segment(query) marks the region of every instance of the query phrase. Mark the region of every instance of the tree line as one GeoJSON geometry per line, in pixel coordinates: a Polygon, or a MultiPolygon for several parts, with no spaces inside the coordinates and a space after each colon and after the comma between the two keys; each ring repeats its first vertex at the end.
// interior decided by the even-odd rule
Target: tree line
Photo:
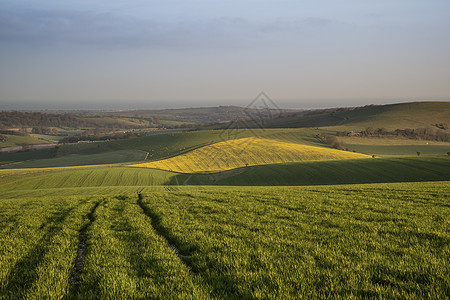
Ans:
{"type": "Polygon", "coordinates": [[[43,126],[58,127],[65,126],[72,127],[85,126],[89,124],[80,119],[77,116],[65,113],[66,114],[55,114],[36,112],[7,111],[6,111],[0,111],[0,127],[11,127],[34,126],[43,126]]]}
{"type": "Polygon", "coordinates": [[[82,141],[102,141],[113,140],[124,139],[137,137],[141,136],[137,134],[132,132],[126,132],[124,133],[116,133],[108,135],[104,135],[102,136],[94,134],[83,134],[80,136],[68,136],[61,139],[59,141],[60,144],[69,143],[76,143],[82,141]]]}
{"type": "Polygon", "coordinates": [[[383,128],[377,128],[375,129],[370,127],[360,132],[352,132],[348,131],[338,132],[336,136],[349,136],[372,137],[384,137],[386,136],[403,137],[411,139],[450,142],[450,134],[441,129],[428,128],[406,129],[397,129],[389,131],[383,128]]]}
{"type": "MultiPolygon", "coordinates": [[[[117,128],[125,129],[144,128],[149,126],[149,120],[144,120],[139,123],[132,124],[124,122],[121,120],[116,120],[104,117],[85,117],[74,114],[64,113],[59,114],[51,113],[33,112],[11,111],[0,111],[0,128],[36,127],[68,127],[72,128],[95,127],[103,127],[113,130],[117,128]]],[[[131,119],[127,118],[123,117],[123,119],[131,119]]]]}

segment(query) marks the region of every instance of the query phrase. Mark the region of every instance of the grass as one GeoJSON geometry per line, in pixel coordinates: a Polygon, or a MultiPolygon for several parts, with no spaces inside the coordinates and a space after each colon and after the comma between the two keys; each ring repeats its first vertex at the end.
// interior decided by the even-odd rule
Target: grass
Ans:
{"type": "Polygon", "coordinates": [[[171,180],[169,179],[174,176],[174,173],[160,170],[148,170],[139,168],[119,167],[121,166],[111,167],[106,167],[97,166],[90,168],[86,167],[84,168],[50,169],[44,170],[40,173],[33,173],[28,169],[16,170],[17,176],[14,172],[9,176],[2,177],[3,184],[1,185],[2,189],[21,189],[25,190],[32,189],[50,189],[72,187],[118,186],[136,186],[163,185],[171,180]]]}
{"type": "Polygon", "coordinates": [[[265,122],[265,128],[288,128],[311,127],[327,127],[328,129],[340,131],[347,131],[351,130],[358,131],[371,127],[376,128],[384,128],[391,130],[409,128],[418,128],[431,127],[435,124],[443,123],[447,123],[450,118],[450,102],[414,102],[410,103],[402,103],[387,105],[367,106],[345,111],[339,111],[332,113],[326,113],[322,114],[269,120],[265,122]]]}
{"type": "Polygon", "coordinates": [[[437,141],[421,140],[410,139],[401,137],[388,137],[390,138],[384,137],[350,137],[344,136],[346,137],[339,137],[338,140],[346,144],[359,145],[375,145],[379,146],[381,145],[392,146],[396,146],[400,145],[409,146],[422,145],[420,146],[429,145],[436,145],[449,146],[450,148],[450,143],[437,141]]]}
{"type": "MultiPolygon", "coordinates": [[[[106,163],[118,163],[142,160],[140,151],[149,152],[147,160],[152,161],[171,157],[191,151],[201,147],[224,141],[244,138],[255,137],[311,146],[330,147],[321,142],[317,135],[324,132],[330,133],[331,131],[317,129],[297,128],[284,129],[241,129],[219,130],[159,134],[137,138],[105,142],[85,143],[66,145],[61,146],[56,149],[39,150],[13,153],[0,153],[0,165],[22,163],[16,166],[12,165],[6,167],[44,167],[49,165],[54,166],[63,166],[106,163]]],[[[386,143],[385,139],[371,139],[370,143],[362,144],[357,142],[348,144],[350,149],[372,154],[385,155],[393,155],[415,154],[417,150],[425,154],[444,154],[446,149],[445,144],[428,145],[422,150],[412,146],[409,150],[406,144],[404,147],[395,147],[396,139],[388,146],[379,145],[386,143]]]]}
{"type": "Polygon", "coordinates": [[[267,164],[306,161],[366,158],[366,155],[326,148],[298,144],[269,139],[251,137],[231,140],[202,147],[181,155],[176,156],[168,159],[134,165],[134,166],[160,169],[184,173],[193,173],[202,172],[221,171],[248,166],[267,164]]]}
{"type": "Polygon", "coordinates": [[[5,199],[0,200],[1,223],[0,230],[0,299],[28,299],[61,298],[68,295],[68,281],[76,253],[78,242],[78,232],[86,221],[86,215],[92,205],[86,198],[74,197],[44,197],[40,198],[23,198],[11,200],[5,199]]]}
{"type": "MultiPolygon", "coordinates": [[[[363,152],[393,155],[422,153],[421,157],[401,157],[348,159],[365,155],[331,149],[317,138],[325,129],[247,129],[173,133],[123,140],[62,146],[57,149],[0,154],[0,165],[13,163],[0,171],[0,298],[53,299],[96,299],[101,298],[136,299],[302,299],[341,298],[449,299],[450,290],[450,156],[422,156],[428,153],[446,153],[447,144],[423,145],[394,141],[348,142],[349,146],[363,152]],[[207,174],[186,174],[141,167],[91,164],[140,161],[147,155],[149,162],[144,165],[186,172],[221,171],[207,174]],[[73,284],[74,264],[83,257],[77,284],[73,284]],[[81,244],[86,248],[82,256],[78,255],[81,244]]],[[[344,125],[328,129],[368,126],[391,127],[439,123],[448,118],[446,103],[419,104],[364,108],[355,111],[307,117],[319,124],[344,125]]],[[[286,118],[282,120],[294,126],[297,118],[286,118]]],[[[115,118],[104,118],[104,122],[116,122],[115,118]]]]}
{"type": "Polygon", "coordinates": [[[363,298],[448,299],[450,282],[450,231],[449,182],[436,182],[302,187],[157,187],[153,188],[115,187],[54,189],[54,197],[49,190],[35,190],[28,194],[16,189],[4,195],[0,203],[0,254],[1,298],[74,298],[181,299],[192,298],[249,299],[334,298],[357,299],[363,298]],[[78,247],[79,232],[87,225],[85,255],[78,286],[69,282],[78,247]],[[91,224],[87,217],[90,211],[92,215],[91,224]]]}
{"type": "Polygon", "coordinates": [[[90,187],[105,187],[106,191],[117,187],[134,191],[138,188],[161,185],[196,185],[265,186],[269,185],[276,186],[297,186],[306,185],[364,183],[437,181],[450,180],[450,158],[446,156],[386,158],[328,161],[319,161],[255,166],[211,174],[182,174],[156,169],[119,166],[93,166],[58,168],[26,169],[9,169],[0,170],[0,191],[5,195],[19,191],[27,194],[34,190],[42,190],[42,194],[52,194],[60,189],[83,188],[83,193],[98,193],[90,187]]]}
{"type": "Polygon", "coordinates": [[[33,135],[25,136],[17,136],[15,135],[1,134],[7,137],[7,141],[5,142],[0,142],[0,148],[6,147],[10,147],[21,146],[24,144],[30,145],[39,144],[44,144],[55,143],[52,141],[50,141],[46,139],[41,138],[38,136],[33,135]]]}
{"type": "Polygon", "coordinates": [[[422,155],[446,155],[450,150],[450,143],[424,140],[413,140],[411,139],[394,137],[390,138],[381,138],[375,137],[371,138],[361,137],[339,137],[339,141],[343,142],[349,150],[361,153],[373,154],[386,157],[389,156],[404,156],[417,155],[417,152],[421,152],[422,155]]]}
{"type": "MultiPolygon", "coordinates": [[[[19,167],[27,167],[30,161],[36,161],[31,163],[31,166],[47,166],[46,164],[50,163],[54,166],[78,165],[104,163],[120,163],[133,161],[131,157],[124,160],[123,153],[128,153],[140,156],[139,151],[149,152],[147,160],[156,160],[174,156],[209,144],[226,140],[247,137],[256,136],[309,145],[322,146],[327,147],[316,136],[320,131],[305,129],[243,129],[241,130],[226,130],[187,132],[154,132],[149,136],[122,140],[88,143],[61,145],[56,149],[36,150],[24,152],[6,153],[0,153],[0,165],[8,165],[26,161],[28,162],[19,167]],[[34,160],[53,159],[40,162],[34,160]],[[73,155],[79,155],[78,159],[74,159],[73,155]],[[89,156],[94,154],[99,156],[89,156]]],[[[135,161],[142,160],[139,156],[135,161]]]]}
{"type": "Polygon", "coordinates": [[[399,298],[420,299],[425,298],[443,299],[448,296],[450,283],[450,238],[448,197],[449,193],[448,183],[414,184],[302,188],[255,188],[219,190],[177,191],[166,193],[144,195],[143,203],[158,217],[159,225],[165,233],[168,240],[176,244],[182,254],[188,257],[188,263],[194,271],[202,276],[204,281],[212,287],[213,295],[228,298],[281,299],[300,298],[399,298]]]}
{"type": "Polygon", "coordinates": [[[153,160],[160,159],[176,155],[209,144],[227,140],[249,137],[253,136],[270,138],[299,143],[304,143],[310,145],[324,145],[315,137],[320,131],[307,129],[241,129],[239,130],[217,130],[203,131],[181,132],[171,132],[167,133],[163,132],[152,133],[151,135],[142,137],[104,142],[72,144],[59,147],[57,156],[63,156],[71,154],[95,154],[112,151],[123,150],[139,150],[149,152],[149,160],[153,160]]]}
{"type": "Polygon", "coordinates": [[[274,186],[320,185],[376,183],[391,182],[409,182],[432,181],[450,180],[450,158],[443,156],[439,157],[403,158],[386,158],[328,161],[308,162],[248,167],[241,172],[228,176],[224,172],[222,177],[216,174],[193,177],[182,175],[177,176],[176,180],[188,184],[205,184],[207,179],[214,184],[236,186],[265,186],[269,185],[274,186]]]}
{"type": "Polygon", "coordinates": [[[147,153],[137,150],[119,150],[117,151],[113,151],[95,154],[87,154],[83,155],[77,154],[72,154],[59,157],[19,162],[6,166],[8,168],[37,168],[60,167],[72,166],[91,165],[107,164],[136,162],[145,160],[147,153]]]}
{"type": "Polygon", "coordinates": [[[339,130],[360,130],[368,127],[379,128],[385,128],[389,130],[409,128],[420,128],[431,127],[435,124],[444,123],[448,123],[450,116],[450,102],[413,102],[411,103],[403,103],[381,106],[366,107],[358,111],[337,113],[339,117],[347,118],[344,124],[340,124],[334,129],[339,130]]]}
{"type": "Polygon", "coordinates": [[[348,144],[345,145],[351,150],[355,150],[357,152],[377,155],[385,157],[394,156],[417,156],[417,152],[419,152],[423,155],[446,155],[450,150],[450,146],[449,144],[409,145],[381,145],[383,144],[374,145],[348,144]]]}
{"type": "Polygon", "coordinates": [[[101,202],[95,213],[95,220],[88,231],[89,242],[79,289],[76,298],[83,299],[89,298],[140,299],[187,299],[207,299],[209,293],[198,279],[179,259],[174,251],[169,246],[166,240],[158,235],[152,227],[151,219],[146,216],[138,205],[136,194],[132,200],[122,194],[115,197],[110,197],[101,202]]]}
{"type": "Polygon", "coordinates": [[[117,117],[97,116],[94,117],[80,117],[80,119],[90,123],[94,123],[96,126],[93,127],[107,127],[112,126],[126,128],[149,126],[151,124],[146,120],[130,117],[117,117]]]}
{"type": "Polygon", "coordinates": [[[4,166],[21,162],[28,160],[46,159],[51,158],[54,156],[55,150],[53,149],[45,149],[41,150],[36,150],[21,152],[4,153],[0,153],[0,166],[4,166]]]}
{"type": "Polygon", "coordinates": [[[36,134],[32,134],[30,135],[41,140],[45,141],[49,143],[58,143],[59,140],[65,136],[58,135],[54,135],[36,134]]]}

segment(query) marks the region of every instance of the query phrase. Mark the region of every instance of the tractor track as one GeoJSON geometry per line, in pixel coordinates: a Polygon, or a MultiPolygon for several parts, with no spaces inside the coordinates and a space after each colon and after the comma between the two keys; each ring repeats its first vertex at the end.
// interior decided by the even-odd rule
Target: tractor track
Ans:
{"type": "Polygon", "coordinates": [[[139,191],[138,195],[138,199],[137,203],[141,208],[146,216],[150,218],[151,222],[151,224],[156,233],[166,241],[168,245],[174,252],[180,260],[189,270],[194,272],[195,273],[194,271],[187,260],[191,257],[188,255],[183,254],[175,244],[170,241],[170,239],[164,229],[164,228],[161,227],[159,219],[153,212],[143,205],[142,200],[142,195],[139,191]]]}
{"type": "Polygon", "coordinates": [[[95,220],[94,214],[96,210],[100,203],[98,201],[87,215],[88,220],[89,218],[89,223],[82,227],[79,233],[79,242],[78,246],[77,255],[75,259],[74,264],[69,281],[70,285],[77,287],[80,282],[80,277],[82,272],[84,259],[86,254],[86,250],[87,232],[88,229],[95,220]]]}

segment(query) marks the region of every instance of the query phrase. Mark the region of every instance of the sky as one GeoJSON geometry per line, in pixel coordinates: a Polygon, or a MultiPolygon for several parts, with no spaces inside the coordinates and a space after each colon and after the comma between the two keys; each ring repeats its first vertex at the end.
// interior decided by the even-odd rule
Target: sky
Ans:
{"type": "Polygon", "coordinates": [[[147,109],[228,105],[246,106],[263,90],[281,108],[312,108],[365,105],[425,100],[450,100],[450,1],[446,0],[279,0],[275,1],[263,0],[196,0],[192,1],[116,0],[0,0],[0,109],[147,109]]]}

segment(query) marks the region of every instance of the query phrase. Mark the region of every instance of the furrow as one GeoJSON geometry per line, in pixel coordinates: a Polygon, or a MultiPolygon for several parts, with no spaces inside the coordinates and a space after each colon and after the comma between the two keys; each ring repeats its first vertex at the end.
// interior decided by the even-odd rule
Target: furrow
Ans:
{"type": "Polygon", "coordinates": [[[189,270],[194,271],[187,260],[191,256],[183,254],[180,250],[175,244],[170,241],[170,239],[165,231],[161,226],[160,223],[159,218],[155,213],[145,206],[143,205],[142,200],[142,194],[138,192],[138,199],[137,203],[141,208],[146,216],[150,218],[152,227],[158,235],[164,239],[180,260],[189,270]]]}
{"type": "Polygon", "coordinates": [[[97,202],[92,209],[87,215],[89,222],[80,230],[79,237],[79,243],[77,253],[71,275],[69,279],[70,284],[75,287],[79,285],[80,281],[80,276],[82,271],[84,258],[86,253],[87,230],[90,226],[95,220],[94,214],[96,210],[100,203],[101,202],[97,202]]]}

